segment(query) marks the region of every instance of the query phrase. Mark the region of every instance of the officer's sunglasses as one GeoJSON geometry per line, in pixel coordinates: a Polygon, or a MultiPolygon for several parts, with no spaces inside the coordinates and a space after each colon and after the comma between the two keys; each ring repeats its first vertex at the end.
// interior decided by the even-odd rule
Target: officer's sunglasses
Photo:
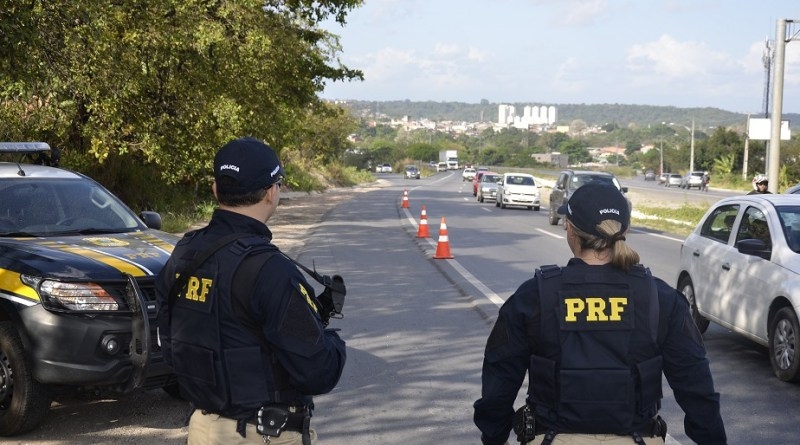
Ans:
{"type": "Polygon", "coordinates": [[[274,186],[280,188],[278,189],[282,189],[284,187],[283,182],[284,177],[280,177],[277,181],[273,183],[270,187],[274,186]]]}

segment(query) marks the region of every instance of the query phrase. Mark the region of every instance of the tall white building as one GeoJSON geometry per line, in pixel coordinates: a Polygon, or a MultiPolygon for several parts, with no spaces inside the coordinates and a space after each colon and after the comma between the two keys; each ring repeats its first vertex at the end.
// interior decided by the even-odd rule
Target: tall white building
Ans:
{"type": "Polygon", "coordinates": [[[501,125],[510,125],[516,128],[526,129],[531,125],[554,125],[557,119],[557,109],[553,106],[525,106],[521,115],[517,115],[514,105],[500,104],[498,108],[498,123],[501,125]]]}

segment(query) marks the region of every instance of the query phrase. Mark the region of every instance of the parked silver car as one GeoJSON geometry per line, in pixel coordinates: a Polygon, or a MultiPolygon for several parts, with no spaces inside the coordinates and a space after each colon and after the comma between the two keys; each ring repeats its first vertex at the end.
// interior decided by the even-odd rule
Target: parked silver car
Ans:
{"type": "Polygon", "coordinates": [[[667,187],[674,187],[672,186],[680,187],[683,180],[683,178],[680,174],[674,173],[670,173],[672,174],[668,174],[665,185],[667,187]]]}
{"type": "Polygon", "coordinates": [[[703,184],[703,177],[706,172],[700,171],[693,171],[686,174],[683,178],[680,187],[685,189],[689,189],[695,187],[698,189],[701,189],[703,184]]]}
{"type": "Polygon", "coordinates": [[[712,206],[684,242],[681,248],[679,273],[676,280],[678,288],[690,303],[692,315],[699,330],[703,333],[712,321],[769,348],[769,356],[773,371],[781,381],[800,381],[800,325],[797,311],[800,306],[800,196],[788,194],[760,194],[725,198],[712,206]]]}

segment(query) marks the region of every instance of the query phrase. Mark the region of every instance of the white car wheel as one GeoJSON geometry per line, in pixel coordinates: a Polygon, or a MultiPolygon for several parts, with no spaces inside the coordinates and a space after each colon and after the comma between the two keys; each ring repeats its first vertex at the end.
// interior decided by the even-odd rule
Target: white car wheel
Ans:
{"type": "Polygon", "coordinates": [[[696,303],[695,295],[691,278],[685,277],[681,279],[677,289],[684,295],[690,305],[690,310],[692,318],[696,325],[700,333],[704,333],[707,329],[709,325],[709,320],[699,314],[696,303]]]}
{"type": "Polygon", "coordinates": [[[769,337],[769,348],[770,360],[774,373],[780,380],[790,382],[796,381],[800,380],[800,344],[797,343],[800,338],[800,324],[794,310],[790,307],[784,307],[776,313],[770,324],[769,337]]]}

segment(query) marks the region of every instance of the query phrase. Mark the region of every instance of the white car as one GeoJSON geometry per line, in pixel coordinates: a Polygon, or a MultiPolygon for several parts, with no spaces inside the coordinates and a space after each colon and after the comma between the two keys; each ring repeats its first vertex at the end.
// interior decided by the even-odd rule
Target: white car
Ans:
{"type": "Polygon", "coordinates": [[[463,170],[462,175],[462,182],[471,181],[473,181],[476,174],[476,169],[474,168],[468,167],[463,170]]]}
{"type": "Polygon", "coordinates": [[[446,162],[439,162],[437,165],[437,172],[443,172],[448,170],[448,166],[446,162]]]}
{"type": "Polygon", "coordinates": [[[700,332],[704,332],[712,321],[769,348],[769,356],[773,371],[781,381],[800,381],[800,325],[797,318],[800,307],[800,195],[764,194],[725,198],[712,206],[682,245],[677,285],[690,303],[692,315],[700,332]]]}
{"type": "Polygon", "coordinates": [[[540,199],[539,186],[532,175],[524,173],[511,172],[503,174],[502,178],[498,183],[497,187],[495,205],[503,209],[509,206],[523,206],[538,211],[540,210],[540,199]]]}
{"type": "Polygon", "coordinates": [[[390,164],[386,163],[384,164],[380,164],[376,166],[375,172],[378,173],[392,173],[392,168],[390,164]]]}
{"type": "Polygon", "coordinates": [[[702,171],[695,171],[687,173],[683,178],[680,187],[686,189],[690,189],[693,187],[700,189],[702,188],[704,172],[702,171]]]}

